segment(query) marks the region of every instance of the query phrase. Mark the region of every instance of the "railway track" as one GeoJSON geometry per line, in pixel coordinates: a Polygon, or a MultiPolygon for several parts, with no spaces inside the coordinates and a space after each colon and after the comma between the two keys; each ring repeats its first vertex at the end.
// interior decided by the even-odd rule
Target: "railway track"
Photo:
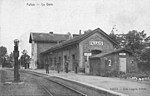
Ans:
{"type": "Polygon", "coordinates": [[[41,81],[39,84],[39,81],[37,82],[42,89],[44,89],[44,90],[47,94],[46,95],[50,96],[54,96],[48,89],[47,87],[41,84],[41,81]]]}
{"type": "Polygon", "coordinates": [[[47,79],[47,75],[45,75],[33,72],[21,71],[20,70],[21,74],[23,73],[27,73],[28,75],[32,75],[36,76],[37,80],[36,81],[43,90],[44,88],[45,93],[46,91],[46,96],[87,96],[87,95],[79,91],[67,86],[63,84],[52,80],[48,78],[47,79]],[[42,80],[43,77],[45,80],[42,80]],[[45,83],[47,84],[44,84],[45,83]],[[54,88],[55,87],[57,88],[54,88]],[[59,90],[56,90],[57,89],[59,90]]]}
{"type": "MultiPolygon", "coordinates": [[[[12,93],[13,91],[9,93],[8,92],[2,94],[4,94],[8,93],[8,94],[21,95],[25,96],[28,95],[48,96],[127,96],[127,95],[110,91],[105,90],[91,87],[86,85],[82,84],[69,80],[66,79],[66,80],[62,78],[62,79],[58,77],[58,78],[54,76],[49,76],[45,74],[41,73],[39,73],[27,70],[19,70],[20,74],[21,81],[25,82],[21,85],[20,86],[18,85],[13,89],[9,88],[12,90],[15,90],[16,92],[17,93],[12,93]],[[20,91],[17,91],[18,90],[20,91]]],[[[13,76],[13,69],[7,69],[6,72],[10,74],[6,76],[13,76]]]]}

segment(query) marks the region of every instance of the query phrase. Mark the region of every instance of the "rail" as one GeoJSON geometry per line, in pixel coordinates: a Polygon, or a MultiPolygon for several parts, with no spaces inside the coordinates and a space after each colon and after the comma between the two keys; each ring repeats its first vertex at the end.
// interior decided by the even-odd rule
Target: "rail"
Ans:
{"type": "MultiPolygon", "coordinates": [[[[60,86],[62,86],[68,89],[68,90],[74,91],[76,93],[80,94],[81,96],[88,96],[87,95],[77,90],[58,82],[57,82],[56,81],[52,80],[44,76],[43,76],[43,74],[39,75],[40,73],[36,73],[36,72],[28,72],[26,71],[26,73],[30,73],[31,74],[39,77],[39,76],[42,77],[47,80],[59,84],[60,86]],[[41,76],[42,75],[42,76],[41,76]]],[[[55,96],[49,91],[49,89],[43,85],[41,85],[42,83],[40,85],[50,96],[55,96]]]]}

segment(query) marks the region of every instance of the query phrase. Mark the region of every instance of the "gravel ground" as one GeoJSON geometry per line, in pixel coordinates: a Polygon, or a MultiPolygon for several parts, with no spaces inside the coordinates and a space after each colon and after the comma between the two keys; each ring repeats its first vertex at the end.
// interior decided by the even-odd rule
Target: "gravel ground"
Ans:
{"type": "Polygon", "coordinates": [[[26,77],[21,77],[21,79],[22,81],[18,83],[14,83],[13,80],[14,79],[13,76],[13,71],[7,71],[9,70],[5,71],[7,70],[4,71],[3,69],[1,70],[0,71],[0,96],[45,96],[43,92],[38,85],[39,84],[36,84],[34,79],[29,79],[26,77]]]}
{"type": "Polygon", "coordinates": [[[21,77],[20,78],[21,82],[16,83],[12,81],[14,81],[14,73],[13,75],[14,71],[12,69],[8,70],[9,69],[0,69],[0,96],[49,96],[51,94],[55,96],[81,96],[81,94],[77,92],[71,90],[59,84],[55,83],[54,82],[49,80],[50,79],[45,79],[48,78],[49,76],[47,77],[47,75],[42,75],[42,76],[30,74],[25,72],[26,71],[20,70],[19,72],[21,77]]]}

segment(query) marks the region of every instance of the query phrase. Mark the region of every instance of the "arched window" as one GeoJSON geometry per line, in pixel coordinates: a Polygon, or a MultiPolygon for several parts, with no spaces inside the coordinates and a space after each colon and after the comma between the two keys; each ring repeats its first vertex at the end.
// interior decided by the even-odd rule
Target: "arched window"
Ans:
{"type": "Polygon", "coordinates": [[[91,51],[92,55],[100,54],[102,51],[100,50],[93,50],[91,51]]]}

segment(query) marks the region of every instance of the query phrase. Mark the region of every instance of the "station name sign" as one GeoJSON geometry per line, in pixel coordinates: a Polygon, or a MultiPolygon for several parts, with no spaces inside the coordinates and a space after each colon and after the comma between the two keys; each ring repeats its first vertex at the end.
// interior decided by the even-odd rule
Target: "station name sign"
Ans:
{"type": "Polygon", "coordinates": [[[126,53],[119,53],[119,55],[126,55],[126,53]]]}
{"type": "Polygon", "coordinates": [[[89,45],[103,45],[104,44],[103,41],[89,41],[89,45]]]}

